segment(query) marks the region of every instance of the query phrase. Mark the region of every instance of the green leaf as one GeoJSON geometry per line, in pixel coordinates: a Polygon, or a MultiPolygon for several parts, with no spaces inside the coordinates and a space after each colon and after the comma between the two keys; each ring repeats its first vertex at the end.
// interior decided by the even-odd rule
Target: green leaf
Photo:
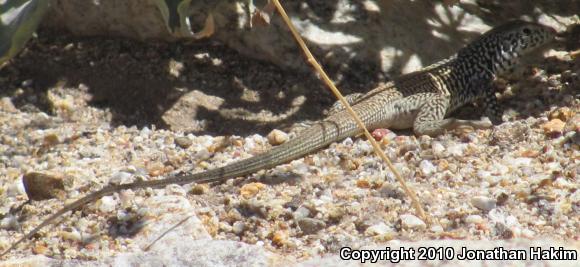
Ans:
{"type": "Polygon", "coordinates": [[[161,13],[167,28],[172,35],[178,37],[193,37],[194,33],[192,32],[190,23],[189,18],[189,11],[191,0],[154,0],[154,1],[161,13]]]}
{"type": "Polygon", "coordinates": [[[24,46],[33,34],[46,11],[48,7],[48,0],[0,0],[0,66],[5,62],[16,55],[24,46]]]}

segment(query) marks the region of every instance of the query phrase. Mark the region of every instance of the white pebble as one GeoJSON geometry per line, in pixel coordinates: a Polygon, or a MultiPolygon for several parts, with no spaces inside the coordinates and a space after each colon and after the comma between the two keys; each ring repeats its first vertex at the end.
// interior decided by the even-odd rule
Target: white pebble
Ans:
{"type": "Polygon", "coordinates": [[[437,170],[436,166],[433,165],[430,161],[426,160],[422,160],[419,166],[420,170],[424,176],[428,176],[433,173],[437,170]]]}
{"type": "Polygon", "coordinates": [[[365,230],[365,234],[369,236],[375,236],[384,235],[390,232],[392,232],[394,231],[391,227],[387,226],[384,222],[380,222],[380,223],[373,225],[369,227],[365,230]]]}
{"type": "Polygon", "coordinates": [[[102,197],[97,203],[96,202],[98,210],[105,213],[108,212],[110,212],[114,210],[117,203],[117,201],[111,196],[104,196],[106,197],[102,197]]]}
{"type": "Polygon", "coordinates": [[[426,225],[424,221],[414,215],[410,214],[404,214],[400,216],[402,226],[406,229],[421,230],[426,228],[426,225]]]}
{"type": "Polygon", "coordinates": [[[127,221],[132,218],[132,215],[125,210],[123,209],[118,209],[117,212],[116,216],[119,221],[127,221]]]}
{"type": "Polygon", "coordinates": [[[496,206],[496,200],[494,199],[483,196],[476,196],[471,199],[471,204],[477,208],[483,211],[489,211],[495,208],[496,206]]]}
{"type": "Polygon", "coordinates": [[[219,229],[225,232],[232,232],[232,227],[229,223],[225,222],[220,222],[219,225],[219,229]]]}
{"type": "Polygon", "coordinates": [[[479,215],[470,215],[466,217],[465,222],[471,224],[478,224],[483,222],[483,218],[479,215]]]}
{"type": "Polygon", "coordinates": [[[140,132],[140,136],[143,137],[147,137],[151,134],[151,130],[147,127],[145,125],[145,128],[144,126],[140,132]]]}
{"type": "Polygon", "coordinates": [[[0,220],[0,229],[4,229],[9,230],[18,229],[19,224],[17,219],[16,217],[9,214],[7,216],[0,220]]]}
{"type": "Polygon", "coordinates": [[[296,220],[308,217],[309,215],[310,217],[310,211],[308,208],[301,206],[293,213],[294,220],[296,220]]]}
{"type": "Polygon", "coordinates": [[[431,144],[433,155],[437,157],[442,157],[444,156],[445,148],[440,142],[432,142],[432,146],[431,144]]]}
{"type": "Polygon", "coordinates": [[[21,180],[19,180],[9,185],[6,189],[6,197],[15,197],[19,195],[22,195],[26,194],[24,187],[24,186],[21,180]]]}
{"type": "Polygon", "coordinates": [[[350,137],[348,137],[346,138],[342,141],[343,146],[344,145],[349,146],[353,145],[353,141],[350,137]]]}
{"type": "Polygon", "coordinates": [[[370,142],[363,141],[361,142],[357,142],[356,149],[358,150],[355,152],[360,153],[368,153],[373,152],[373,148],[370,142]]]}
{"type": "Polygon", "coordinates": [[[243,149],[246,151],[251,151],[255,149],[259,141],[256,140],[261,140],[262,137],[256,134],[255,135],[249,136],[250,137],[244,139],[243,149]]]}
{"type": "Polygon", "coordinates": [[[239,221],[235,221],[232,227],[233,234],[234,233],[238,235],[242,234],[245,230],[246,227],[244,222],[239,221]]]}
{"type": "Polygon", "coordinates": [[[462,157],[466,148],[467,145],[465,144],[453,144],[447,148],[447,152],[451,155],[455,157],[462,157]]]}
{"type": "Polygon", "coordinates": [[[436,233],[442,233],[444,230],[442,226],[440,225],[434,225],[430,228],[431,232],[436,233]]]}
{"type": "Polygon", "coordinates": [[[122,171],[118,172],[116,172],[116,173],[112,175],[109,181],[109,184],[119,185],[120,184],[126,184],[132,182],[132,178],[131,180],[132,175],[130,173],[122,171]]]}

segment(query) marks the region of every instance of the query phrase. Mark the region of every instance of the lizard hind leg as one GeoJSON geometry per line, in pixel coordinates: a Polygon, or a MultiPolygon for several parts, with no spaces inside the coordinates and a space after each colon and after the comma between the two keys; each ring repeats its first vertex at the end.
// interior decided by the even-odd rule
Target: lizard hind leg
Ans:
{"type": "MultiPolygon", "coordinates": [[[[317,123],[315,120],[311,122],[301,122],[294,125],[290,128],[289,133],[292,138],[296,136],[304,130],[312,126],[317,123]]],[[[335,114],[345,109],[342,104],[338,99],[325,113],[326,116],[330,115],[335,114]]],[[[362,93],[351,93],[353,94],[346,95],[345,98],[347,102],[351,106],[355,104],[361,99],[364,94],[362,93]]]]}
{"type": "MultiPolygon", "coordinates": [[[[294,137],[301,133],[304,130],[316,124],[316,120],[311,122],[304,122],[298,123],[292,126],[289,131],[290,137],[294,137]]],[[[325,113],[326,117],[327,116],[338,113],[345,109],[345,108],[338,99],[325,113]]],[[[357,103],[365,95],[362,93],[353,93],[345,96],[347,103],[352,106],[357,103]]]]}
{"type": "Polygon", "coordinates": [[[430,99],[421,106],[419,112],[418,112],[413,124],[414,133],[417,135],[424,135],[435,136],[444,133],[445,131],[449,131],[463,127],[471,127],[475,129],[484,129],[492,127],[494,125],[488,120],[462,120],[454,118],[444,118],[449,105],[449,101],[448,97],[437,95],[430,99]]]}

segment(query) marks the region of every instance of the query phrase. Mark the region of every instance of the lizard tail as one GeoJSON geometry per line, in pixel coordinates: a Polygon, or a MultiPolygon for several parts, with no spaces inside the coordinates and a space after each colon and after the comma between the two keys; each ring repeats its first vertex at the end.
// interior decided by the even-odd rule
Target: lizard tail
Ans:
{"type": "Polygon", "coordinates": [[[254,156],[250,158],[238,161],[228,165],[203,172],[187,175],[178,176],[162,180],[164,184],[168,182],[178,184],[186,184],[194,182],[199,183],[204,183],[220,181],[235,177],[248,175],[263,169],[268,169],[291,161],[323,148],[336,141],[356,134],[359,130],[353,122],[337,122],[330,120],[326,120],[315,124],[302,132],[294,138],[283,144],[273,148],[268,152],[254,156]]]}
{"type": "Polygon", "coordinates": [[[206,183],[224,180],[235,177],[247,175],[258,171],[258,170],[270,168],[290,161],[322,148],[335,141],[352,135],[359,131],[355,124],[347,119],[351,117],[344,117],[339,120],[330,120],[322,121],[303,131],[298,136],[283,144],[274,148],[267,152],[247,159],[241,160],[225,166],[203,172],[187,175],[176,176],[165,179],[142,181],[127,184],[113,185],[109,185],[98,191],[89,194],[64,207],[60,210],[50,216],[32,230],[19,239],[6,250],[0,254],[0,258],[2,257],[26,240],[32,237],[43,228],[51,224],[57,219],[69,211],[73,211],[104,196],[123,190],[149,187],[158,188],[171,184],[206,183]]]}

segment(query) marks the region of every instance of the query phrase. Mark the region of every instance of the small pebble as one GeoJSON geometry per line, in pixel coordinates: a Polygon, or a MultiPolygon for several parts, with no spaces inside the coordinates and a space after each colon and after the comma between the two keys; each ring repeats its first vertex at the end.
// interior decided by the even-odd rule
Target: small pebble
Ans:
{"type": "Polygon", "coordinates": [[[447,152],[451,155],[455,157],[461,157],[465,154],[464,153],[466,146],[465,144],[453,144],[447,148],[447,152]]]}
{"type": "Polygon", "coordinates": [[[431,146],[432,150],[434,156],[439,157],[443,157],[445,152],[445,147],[439,142],[432,142],[431,146]]]}
{"type": "Polygon", "coordinates": [[[303,206],[300,206],[293,214],[293,216],[295,220],[298,220],[309,217],[310,215],[310,210],[307,208],[303,206]]]}
{"type": "Polygon", "coordinates": [[[340,207],[336,206],[334,206],[330,208],[328,212],[328,219],[332,222],[338,222],[344,217],[345,213],[344,209],[340,207]]]}
{"type": "Polygon", "coordinates": [[[371,134],[372,136],[377,142],[380,141],[387,136],[388,136],[391,131],[387,129],[381,128],[373,130],[371,134]]]}
{"type": "Polygon", "coordinates": [[[432,226],[431,226],[430,230],[432,231],[430,232],[437,233],[442,233],[444,230],[442,226],[440,225],[434,225],[432,226]]]}
{"type": "Polygon", "coordinates": [[[470,215],[465,218],[465,222],[467,223],[474,224],[478,224],[483,222],[483,218],[479,215],[474,214],[470,215]]]}
{"type": "Polygon", "coordinates": [[[82,237],[80,233],[78,231],[74,230],[70,231],[59,231],[58,234],[59,237],[65,240],[76,241],[76,242],[81,241],[82,237]]]}
{"type": "Polygon", "coordinates": [[[245,198],[248,199],[253,197],[257,195],[261,190],[265,188],[265,185],[261,183],[250,183],[243,185],[240,189],[240,195],[245,198]]]}
{"type": "Polygon", "coordinates": [[[120,184],[126,184],[132,182],[132,176],[130,173],[122,171],[119,171],[112,175],[109,181],[109,184],[119,185],[120,184]]]}
{"type": "Polygon", "coordinates": [[[220,222],[219,225],[219,229],[224,232],[232,232],[232,226],[226,222],[220,222]]]}
{"type": "Polygon", "coordinates": [[[471,204],[477,208],[481,210],[486,212],[491,210],[495,208],[497,203],[495,199],[490,198],[483,196],[476,196],[471,199],[471,204]]]}
{"type": "Polygon", "coordinates": [[[371,183],[367,180],[369,179],[361,178],[356,181],[356,185],[357,187],[367,189],[371,187],[371,183]]]}
{"type": "Polygon", "coordinates": [[[279,145],[286,142],[289,139],[288,134],[282,131],[275,129],[274,129],[267,135],[267,139],[270,144],[276,146],[274,145],[279,145]]]}
{"type": "Polygon", "coordinates": [[[33,80],[31,79],[26,79],[28,80],[24,80],[22,83],[22,86],[25,87],[29,87],[33,85],[33,80]]]}
{"type": "Polygon", "coordinates": [[[184,68],[184,64],[181,62],[177,61],[173,59],[170,59],[168,66],[168,68],[170,75],[176,78],[179,78],[184,68]]]}
{"type": "Polygon", "coordinates": [[[574,116],[574,113],[571,108],[567,107],[561,107],[552,111],[548,116],[549,119],[551,120],[558,119],[564,122],[568,121],[568,120],[574,116]]]}
{"type": "Polygon", "coordinates": [[[194,195],[201,195],[208,191],[209,189],[207,184],[196,184],[192,186],[190,191],[189,192],[194,195]]]}
{"type": "Polygon", "coordinates": [[[424,221],[414,215],[410,214],[404,214],[400,216],[401,224],[404,229],[419,230],[421,230],[426,229],[426,225],[424,221]]]}
{"type": "Polygon", "coordinates": [[[561,120],[559,119],[554,119],[542,125],[542,128],[545,134],[550,137],[556,137],[562,134],[563,131],[566,124],[561,120]]]}
{"type": "Polygon", "coordinates": [[[384,222],[380,222],[380,223],[373,225],[369,227],[365,230],[365,234],[368,236],[375,236],[384,235],[388,233],[392,232],[395,230],[391,227],[387,226],[384,222]]]}
{"type": "Polygon", "coordinates": [[[18,218],[9,214],[8,215],[0,220],[0,229],[13,230],[18,229],[19,227],[18,218]]]}
{"type": "Polygon", "coordinates": [[[62,178],[47,174],[36,172],[31,172],[23,175],[23,182],[26,193],[29,199],[38,201],[43,200],[55,198],[64,198],[65,194],[64,186],[62,178]]]}
{"type": "Polygon", "coordinates": [[[96,202],[96,205],[99,211],[106,213],[111,212],[115,209],[117,202],[112,196],[104,196],[96,202]]]}
{"type": "Polygon", "coordinates": [[[341,168],[350,171],[356,170],[361,165],[361,161],[359,159],[348,156],[344,157],[341,157],[339,164],[341,168]]]}
{"type": "Polygon", "coordinates": [[[423,176],[428,176],[437,171],[437,167],[432,164],[431,161],[427,160],[422,160],[419,165],[419,168],[423,176]]]}
{"type": "Polygon", "coordinates": [[[276,231],[272,236],[272,243],[278,246],[282,246],[288,242],[288,235],[286,232],[282,231],[276,231]]]}
{"type": "Polygon", "coordinates": [[[45,135],[43,139],[43,145],[46,146],[52,146],[56,145],[60,142],[59,139],[58,135],[54,134],[55,133],[52,133],[45,135]]]}
{"type": "Polygon", "coordinates": [[[186,137],[176,137],[174,140],[175,144],[181,148],[186,149],[191,146],[193,142],[192,141],[190,138],[186,137]]]}
{"type": "Polygon", "coordinates": [[[236,221],[232,226],[232,232],[237,235],[240,235],[245,231],[246,227],[245,223],[241,221],[236,221]]]}
{"type": "Polygon", "coordinates": [[[433,138],[427,135],[424,135],[420,136],[418,140],[419,140],[420,147],[423,149],[428,149],[430,146],[433,138]]]}
{"type": "Polygon", "coordinates": [[[326,223],[323,221],[317,219],[309,218],[303,218],[296,221],[301,231],[305,234],[312,234],[316,233],[322,229],[326,227],[326,223]]]}

